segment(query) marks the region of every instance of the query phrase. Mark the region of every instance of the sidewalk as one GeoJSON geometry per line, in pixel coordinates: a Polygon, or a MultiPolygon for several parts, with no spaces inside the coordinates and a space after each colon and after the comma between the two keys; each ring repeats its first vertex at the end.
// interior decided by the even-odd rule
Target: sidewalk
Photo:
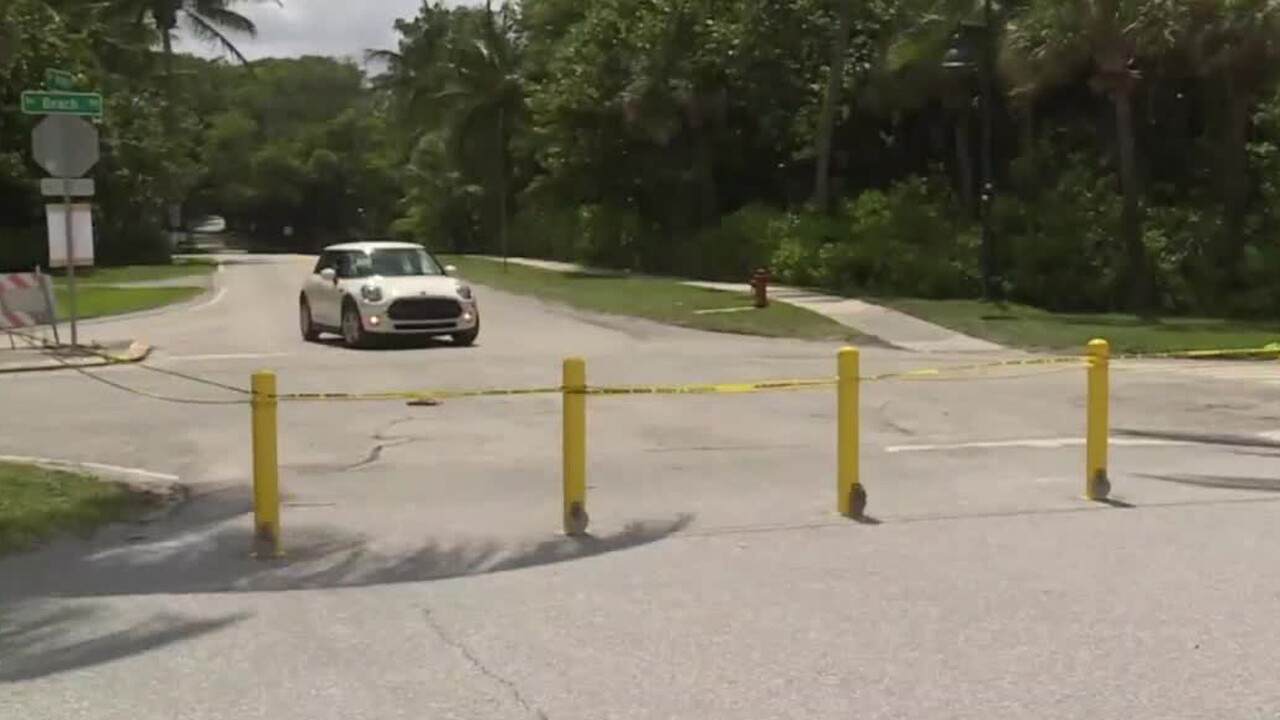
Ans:
{"type": "Polygon", "coordinates": [[[7,334],[0,334],[0,375],[18,373],[63,370],[73,368],[91,368],[140,362],[148,357],[152,349],[150,345],[132,340],[123,340],[94,343],[84,348],[44,348],[27,345],[19,338],[12,348],[7,334]]]}
{"type": "MultiPolygon", "coordinates": [[[[776,285],[769,288],[771,298],[812,311],[898,348],[923,353],[965,353],[996,352],[1004,350],[1001,346],[929,323],[901,312],[855,299],[839,297],[787,286],[776,285]]],[[[575,264],[558,261],[521,258],[508,258],[510,263],[556,272],[570,272],[611,274],[607,271],[594,270],[575,264]]],[[[749,284],[696,281],[683,281],[690,286],[729,292],[750,293],[749,284]]]]}

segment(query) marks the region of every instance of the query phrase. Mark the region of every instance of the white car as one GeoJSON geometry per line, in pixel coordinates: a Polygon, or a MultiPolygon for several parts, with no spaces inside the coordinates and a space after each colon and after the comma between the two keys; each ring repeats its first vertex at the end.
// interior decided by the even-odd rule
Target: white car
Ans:
{"type": "Polygon", "coordinates": [[[299,297],[299,325],[305,341],[316,341],[323,332],[339,334],[348,347],[364,346],[372,337],[407,336],[450,336],[455,344],[469,346],[476,342],[480,327],[478,307],[471,287],[449,274],[457,271],[452,266],[442,267],[433,256],[420,245],[402,242],[370,241],[338,244],[324,248],[299,297]]]}

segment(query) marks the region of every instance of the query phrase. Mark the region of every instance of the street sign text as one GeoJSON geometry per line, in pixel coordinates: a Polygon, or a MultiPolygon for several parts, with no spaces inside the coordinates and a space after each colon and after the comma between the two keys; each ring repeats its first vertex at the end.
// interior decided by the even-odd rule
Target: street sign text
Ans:
{"type": "Polygon", "coordinates": [[[98,116],[103,115],[103,105],[102,96],[97,93],[90,93],[55,91],[24,91],[21,96],[23,114],[28,114],[98,116]]]}

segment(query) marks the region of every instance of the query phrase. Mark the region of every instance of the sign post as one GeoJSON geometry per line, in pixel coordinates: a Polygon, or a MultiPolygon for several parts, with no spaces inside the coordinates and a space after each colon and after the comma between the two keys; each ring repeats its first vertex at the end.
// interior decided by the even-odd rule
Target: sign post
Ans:
{"type": "MultiPolygon", "coordinates": [[[[68,282],[68,298],[71,341],[73,347],[78,345],[77,289],[75,272],[78,256],[74,240],[73,195],[81,193],[91,195],[94,189],[91,182],[86,183],[81,177],[95,165],[99,158],[99,139],[96,127],[79,115],[101,115],[101,96],[96,94],[60,92],[56,93],[24,92],[22,110],[46,115],[32,131],[32,151],[35,160],[55,179],[55,183],[42,183],[42,192],[54,190],[46,194],[61,196],[63,207],[63,241],[65,245],[65,264],[68,282]],[[93,102],[76,98],[97,98],[93,102]],[[28,106],[41,108],[33,111],[28,106]]],[[[50,227],[50,245],[57,240],[50,227]]],[[[52,83],[55,75],[51,72],[47,79],[52,83]]],[[[92,244],[91,234],[85,241],[92,244]]],[[[51,246],[51,265],[54,253],[51,246]]]]}

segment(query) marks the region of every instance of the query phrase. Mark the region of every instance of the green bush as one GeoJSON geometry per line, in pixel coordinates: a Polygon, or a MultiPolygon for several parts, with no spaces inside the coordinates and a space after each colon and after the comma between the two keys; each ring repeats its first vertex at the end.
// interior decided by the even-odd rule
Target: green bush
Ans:
{"type": "Polygon", "coordinates": [[[676,265],[681,275],[704,279],[744,282],[754,268],[769,263],[785,238],[789,215],[779,210],[762,204],[752,204],[723,217],[717,225],[704,229],[688,242],[681,243],[676,252],[676,265]]]}
{"type": "Polygon", "coordinates": [[[1105,310],[1111,307],[1116,275],[1114,261],[1119,252],[1118,233],[1121,203],[1114,175],[1089,155],[1065,152],[1048,140],[1010,165],[1013,192],[997,197],[992,211],[1005,289],[1012,299],[1059,311],[1105,310]]]}
{"type": "Polygon", "coordinates": [[[585,260],[587,251],[579,221],[578,207],[558,207],[539,204],[532,204],[520,209],[511,221],[510,234],[513,254],[531,257],[573,261],[585,260]]]}
{"type": "Polygon", "coordinates": [[[833,217],[807,212],[792,213],[780,226],[770,266],[782,282],[811,285],[846,294],[909,295],[921,297],[951,297],[971,295],[976,291],[976,239],[949,190],[939,180],[914,178],[893,186],[887,191],[869,190],[847,201],[833,217]]]}

